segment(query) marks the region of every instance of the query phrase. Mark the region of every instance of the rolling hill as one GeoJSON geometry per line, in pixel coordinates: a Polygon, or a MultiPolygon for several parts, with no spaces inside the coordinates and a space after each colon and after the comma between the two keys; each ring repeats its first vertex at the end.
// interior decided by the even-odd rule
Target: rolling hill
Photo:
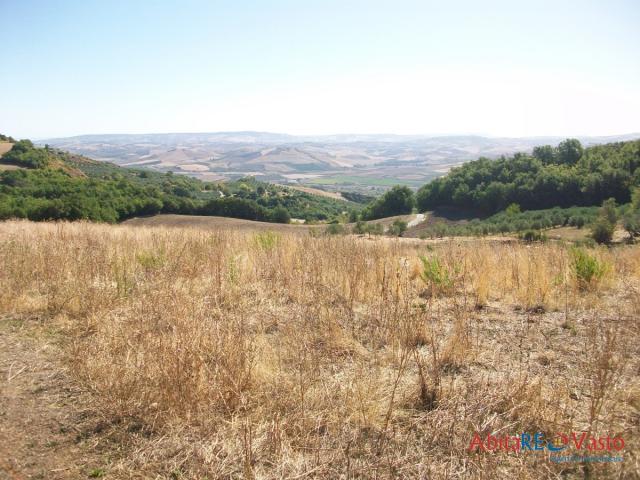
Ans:
{"type": "MultiPolygon", "coordinates": [[[[42,140],[41,143],[119,165],[190,175],[205,180],[237,179],[249,175],[271,182],[313,186],[332,191],[349,190],[378,192],[398,183],[416,187],[446,173],[453,167],[482,156],[489,158],[529,151],[540,144],[556,144],[563,138],[547,137],[519,138],[491,138],[471,135],[443,136],[361,135],[296,136],[258,132],[134,134],[130,135],[90,135],[42,140]]],[[[639,138],[640,134],[609,137],[590,137],[580,138],[583,144],[588,145],[639,138]]]]}
{"type": "Polygon", "coordinates": [[[15,218],[28,218],[32,220],[83,219],[113,223],[137,216],[164,213],[234,217],[252,220],[287,223],[291,217],[307,221],[327,221],[351,210],[358,210],[360,205],[345,199],[332,198],[281,186],[264,183],[251,178],[244,178],[237,181],[222,183],[207,182],[187,176],[122,167],[108,162],[98,161],[50,147],[37,148],[29,140],[21,140],[1,159],[4,167],[0,173],[0,219],[15,218]]]}

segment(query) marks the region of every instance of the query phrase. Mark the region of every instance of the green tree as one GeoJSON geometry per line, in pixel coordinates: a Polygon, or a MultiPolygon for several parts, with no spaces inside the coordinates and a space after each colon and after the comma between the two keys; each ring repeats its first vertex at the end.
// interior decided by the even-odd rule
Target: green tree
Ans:
{"type": "Polygon", "coordinates": [[[535,158],[539,160],[544,164],[551,164],[555,163],[556,159],[556,152],[554,148],[548,144],[544,146],[535,146],[532,153],[535,158]]]}
{"type": "Polygon", "coordinates": [[[557,150],[557,156],[559,163],[570,165],[575,165],[582,156],[584,150],[579,140],[575,139],[567,139],[559,144],[557,150]]]}
{"type": "Polygon", "coordinates": [[[617,221],[618,217],[616,209],[616,202],[614,198],[609,198],[603,202],[599,215],[604,218],[608,222],[613,225],[615,225],[617,221]]]}
{"type": "Polygon", "coordinates": [[[291,217],[287,209],[281,206],[278,206],[272,211],[270,216],[272,222],[288,224],[291,220],[291,217]]]}
{"type": "Polygon", "coordinates": [[[388,233],[391,235],[400,237],[406,231],[408,226],[407,222],[403,221],[397,218],[389,228],[388,233]]]}
{"type": "Polygon", "coordinates": [[[604,201],[602,207],[600,208],[598,218],[592,227],[591,236],[597,243],[603,244],[607,244],[611,242],[615,228],[617,217],[615,200],[612,198],[604,201]]]}
{"type": "Polygon", "coordinates": [[[516,203],[512,203],[506,208],[505,213],[509,216],[513,216],[518,214],[522,212],[521,211],[520,206],[516,203]]]}
{"type": "Polygon", "coordinates": [[[361,235],[367,233],[369,225],[365,222],[361,220],[358,220],[354,226],[352,230],[354,234],[358,234],[361,235]]]}
{"type": "Polygon", "coordinates": [[[363,212],[363,218],[370,220],[382,218],[397,215],[407,214],[411,213],[415,205],[415,199],[412,190],[406,186],[402,186],[396,185],[380,197],[367,206],[363,212]]]}
{"type": "Polygon", "coordinates": [[[632,242],[636,236],[640,235],[640,188],[636,188],[632,195],[632,201],[628,209],[623,218],[623,226],[628,233],[632,242]]]}
{"type": "Polygon", "coordinates": [[[603,218],[599,218],[593,225],[591,231],[591,237],[598,243],[603,244],[607,244],[611,242],[613,235],[614,230],[614,226],[608,222],[603,218]]]}

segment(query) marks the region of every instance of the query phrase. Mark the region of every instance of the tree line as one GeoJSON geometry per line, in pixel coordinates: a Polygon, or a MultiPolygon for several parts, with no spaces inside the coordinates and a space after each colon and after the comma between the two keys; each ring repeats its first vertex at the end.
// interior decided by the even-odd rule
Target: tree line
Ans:
{"type": "Polygon", "coordinates": [[[416,196],[416,203],[420,211],[431,210],[442,205],[458,207],[482,214],[492,214],[505,209],[509,204],[516,203],[524,210],[560,207],[601,205],[606,199],[613,198],[619,203],[629,203],[633,186],[640,184],[640,141],[622,142],[583,148],[577,139],[568,139],[556,147],[546,146],[536,147],[531,154],[521,153],[493,160],[486,158],[481,158],[453,169],[445,176],[434,180],[420,188],[416,196]]]}

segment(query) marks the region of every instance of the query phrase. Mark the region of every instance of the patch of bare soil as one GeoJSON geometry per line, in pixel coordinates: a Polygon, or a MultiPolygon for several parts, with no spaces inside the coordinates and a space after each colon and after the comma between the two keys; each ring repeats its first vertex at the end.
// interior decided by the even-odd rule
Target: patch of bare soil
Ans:
{"type": "Polygon", "coordinates": [[[0,318],[0,480],[104,478],[116,446],[108,442],[103,432],[105,424],[92,413],[90,395],[81,389],[72,381],[60,356],[60,349],[55,346],[55,337],[42,332],[34,336],[34,329],[41,330],[42,326],[34,326],[33,321],[24,322],[0,318]]]}
{"type": "Polygon", "coordinates": [[[13,143],[5,142],[0,142],[0,157],[12,149],[13,145],[13,143]]]}

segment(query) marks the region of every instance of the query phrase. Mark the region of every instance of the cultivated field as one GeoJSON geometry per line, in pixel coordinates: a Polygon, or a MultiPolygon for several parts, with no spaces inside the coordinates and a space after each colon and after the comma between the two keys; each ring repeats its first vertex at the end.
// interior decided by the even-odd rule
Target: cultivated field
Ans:
{"type": "Polygon", "coordinates": [[[229,228],[216,231],[124,225],[52,224],[11,221],[0,224],[1,395],[8,397],[0,431],[0,471],[46,472],[41,478],[80,478],[84,477],[201,479],[234,478],[524,478],[639,478],[640,338],[640,248],[633,246],[575,251],[561,244],[528,245],[477,240],[472,242],[366,241],[347,236],[326,237],[229,228]],[[623,462],[553,462],[551,451],[468,451],[474,435],[517,436],[542,431],[548,438],[573,432],[624,439],[624,448],[608,452],[568,449],[569,454],[623,456],[623,462]],[[47,468],[46,458],[67,458],[47,468]],[[48,432],[50,412],[52,438],[38,438],[48,432]],[[31,408],[34,420],[24,420],[31,408]]]}

